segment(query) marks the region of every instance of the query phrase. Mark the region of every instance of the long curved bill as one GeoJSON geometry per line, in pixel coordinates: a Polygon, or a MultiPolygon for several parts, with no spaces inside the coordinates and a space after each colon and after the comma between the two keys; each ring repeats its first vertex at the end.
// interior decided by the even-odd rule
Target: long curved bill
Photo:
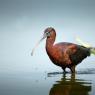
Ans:
{"type": "Polygon", "coordinates": [[[43,36],[38,42],[32,50],[31,55],[32,57],[33,55],[35,50],[40,43],[47,37],[45,33],[43,36]]]}

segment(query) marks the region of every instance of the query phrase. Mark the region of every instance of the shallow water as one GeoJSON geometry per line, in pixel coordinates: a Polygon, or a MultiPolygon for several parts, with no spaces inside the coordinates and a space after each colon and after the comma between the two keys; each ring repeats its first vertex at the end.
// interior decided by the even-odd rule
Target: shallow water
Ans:
{"type": "Polygon", "coordinates": [[[41,73],[39,72],[40,73],[34,72],[35,73],[31,72],[15,73],[6,73],[4,74],[0,73],[0,95],[95,95],[94,92],[95,94],[95,69],[85,69],[87,70],[82,70],[78,71],[75,75],[71,75],[69,71],[65,76],[62,72],[47,72],[41,73]]]}

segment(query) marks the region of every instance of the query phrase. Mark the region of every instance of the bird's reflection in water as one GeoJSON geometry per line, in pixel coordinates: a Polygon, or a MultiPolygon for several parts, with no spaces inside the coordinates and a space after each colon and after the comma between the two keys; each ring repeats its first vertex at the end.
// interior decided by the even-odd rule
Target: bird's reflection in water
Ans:
{"type": "Polygon", "coordinates": [[[88,82],[84,80],[78,79],[75,78],[75,75],[72,74],[70,78],[66,78],[66,77],[64,74],[63,77],[62,76],[61,80],[57,81],[56,84],[54,84],[49,93],[49,95],[89,95],[89,93],[91,90],[91,82],[88,82]]]}

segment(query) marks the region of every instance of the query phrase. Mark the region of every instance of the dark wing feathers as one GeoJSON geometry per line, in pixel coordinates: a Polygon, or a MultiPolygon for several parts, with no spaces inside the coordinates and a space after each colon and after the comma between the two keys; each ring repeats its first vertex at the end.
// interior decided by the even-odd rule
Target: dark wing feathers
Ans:
{"type": "Polygon", "coordinates": [[[76,52],[73,54],[69,54],[70,58],[70,60],[71,60],[73,64],[78,64],[79,63],[88,56],[90,56],[90,49],[83,46],[77,45],[76,52]]]}

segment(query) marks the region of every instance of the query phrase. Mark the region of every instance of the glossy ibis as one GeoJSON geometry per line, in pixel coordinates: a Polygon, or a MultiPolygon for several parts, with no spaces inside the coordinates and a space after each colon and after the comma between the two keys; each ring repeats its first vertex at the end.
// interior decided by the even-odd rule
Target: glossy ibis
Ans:
{"type": "MultiPolygon", "coordinates": [[[[54,44],[56,37],[56,32],[54,28],[50,27],[49,26],[46,30],[45,28],[44,34],[42,38],[39,42],[40,42],[44,39],[47,38],[46,41],[46,51],[50,59],[55,65],[60,66],[63,70],[65,73],[65,69],[68,68],[70,69],[72,73],[75,73],[75,68],[77,64],[81,63],[83,59],[85,59],[88,55],[89,57],[91,53],[95,53],[95,48],[91,47],[88,47],[90,48],[80,45],[79,45],[72,43],[66,42],[62,42],[55,44],[54,44]]],[[[34,48],[32,52],[32,56],[33,55],[34,49],[36,48],[34,48]]],[[[39,43],[35,46],[36,47],[39,43]]]]}

